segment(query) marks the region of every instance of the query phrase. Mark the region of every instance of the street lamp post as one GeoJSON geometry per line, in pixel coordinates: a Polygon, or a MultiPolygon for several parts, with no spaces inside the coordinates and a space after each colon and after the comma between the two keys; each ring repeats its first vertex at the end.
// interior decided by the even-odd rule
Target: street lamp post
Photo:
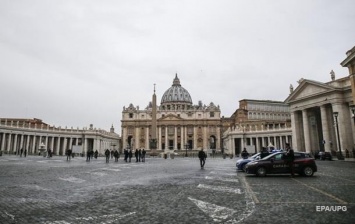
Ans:
{"type": "Polygon", "coordinates": [[[336,131],[337,133],[338,145],[339,151],[337,156],[339,160],[344,160],[344,158],[341,151],[341,146],[339,134],[338,119],[338,112],[333,112],[333,113],[335,120],[336,131]]]}

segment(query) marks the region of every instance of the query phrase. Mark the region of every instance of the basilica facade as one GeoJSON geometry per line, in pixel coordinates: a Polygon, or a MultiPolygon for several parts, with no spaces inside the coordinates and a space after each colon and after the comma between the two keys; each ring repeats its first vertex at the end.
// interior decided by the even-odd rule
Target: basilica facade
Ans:
{"type": "Polygon", "coordinates": [[[200,100],[197,104],[193,104],[192,98],[187,90],[181,86],[180,80],[176,74],[171,87],[166,90],[162,97],[159,106],[157,103],[157,97],[154,90],[152,100],[145,109],[139,109],[139,106],[135,106],[131,103],[128,107],[124,107],[122,113],[122,147],[131,149],[142,148],[150,150],[172,151],[187,150],[198,150],[202,148],[210,150],[221,150],[221,113],[220,108],[213,103],[204,106],[200,100]]]}

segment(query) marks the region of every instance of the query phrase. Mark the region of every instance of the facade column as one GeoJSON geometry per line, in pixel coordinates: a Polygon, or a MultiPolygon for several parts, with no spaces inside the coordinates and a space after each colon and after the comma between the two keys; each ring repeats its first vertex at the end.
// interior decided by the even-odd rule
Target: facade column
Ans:
{"type": "Polygon", "coordinates": [[[321,111],[321,121],[322,125],[323,139],[324,148],[325,152],[330,152],[330,141],[331,141],[329,129],[328,119],[327,110],[324,104],[320,107],[321,111]]]}
{"type": "Polygon", "coordinates": [[[168,126],[165,126],[165,150],[163,151],[169,150],[168,141],[168,126]]]}
{"type": "MultiPolygon", "coordinates": [[[[332,104],[333,110],[334,112],[338,112],[338,119],[337,117],[338,122],[339,132],[339,136],[342,153],[344,155],[346,149],[350,150],[354,147],[352,139],[352,135],[351,131],[352,129],[350,119],[352,119],[349,112],[349,108],[347,105],[340,103],[336,104],[332,104]]],[[[335,143],[334,141],[333,145],[337,145],[338,147],[338,141],[335,143]]]]}
{"type": "Polygon", "coordinates": [[[194,136],[193,139],[194,139],[193,142],[194,140],[193,149],[197,149],[197,127],[194,126],[193,129],[193,133],[194,131],[193,136],[194,136]]]}
{"type": "Polygon", "coordinates": [[[256,151],[259,152],[260,150],[260,145],[259,138],[260,137],[256,136],[256,151]]]}
{"type": "Polygon", "coordinates": [[[206,149],[206,154],[207,152],[207,150],[211,148],[210,145],[210,140],[212,139],[208,138],[211,136],[207,135],[207,132],[208,126],[203,126],[203,148],[206,149]]]}
{"type": "MultiPolygon", "coordinates": [[[[291,120],[292,138],[292,143],[291,147],[295,150],[300,151],[303,145],[301,141],[301,135],[302,131],[300,126],[300,122],[299,115],[297,112],[298,111],[295,111],[291,112],[291,120]]],[[[286,138],[286,143],[290,143],[288,138],[287,140],[286,138]]]]}
{"type": "Polygon", "coordinates": [[[158,139],[159,139],[157,143],[157,149],[160,150],[162,149],[162,136],[161,131],[162,133],[161,126],[159,126],[158,129],[158,139]]]}
{"type": "Polygon", "coordinates": [[[311,151],[311,142],[309,130],[309,125],[308,114],[307,109],[304,109],[303,111],[302,109],[303,126],[304,135],[305,145],[305,152],[310,153],[311,151]]]}
{"type": "Polygon", "coordinates": [[[134,147],[135,145],[135,149],[138,149],[140,145],[139,144],[139,133],[140,129],[138,126],[135,130],[135,137],[134,138],[135,142],[134,147]]]}
{"type": "Polygon", "coordinates": [[[184,140],[185,140],[184,144],[188,144],[188,135],[187,126],[185,126],[184,129],[184,140]]]}
{"type": "Polygon", "coordinates": [[[217,132],[215,133],[217,133],[216,142],[215,141],[216,146],[216,150],[220,149],[221,145],[221,141],[222,141],[221,137],[221,133],[220,128],[218,125],[216,128],[217,132]]]}
{"type": "Polygon", "coordinates": [[[185,149],[185,145],[184,140],[185,142],[184,133],[184,126],[180,126],[180,137],[181,137],[180,141],[180,145],[181,145],[180,149],[183,150],[185,149]]]}
{"type": "Polygon", "coordinates": [[[260,147],[265,147],[265,137],[263,135],[261,138],[262,146],[260,147]]]}
{"type": "Polygon", "coordinates": [[[149,136],[149,126],[145,128],[146,137],[145,138],[146,140],[144,149],[145,148],[146,149],[150,149],[149,144],[149,139],[150,141],[149,136]]]}
{"type": "Polygon", "coordinates": [[[175,126],[174,129],[174,150],[177,149],[177,126],[175,126]]]}

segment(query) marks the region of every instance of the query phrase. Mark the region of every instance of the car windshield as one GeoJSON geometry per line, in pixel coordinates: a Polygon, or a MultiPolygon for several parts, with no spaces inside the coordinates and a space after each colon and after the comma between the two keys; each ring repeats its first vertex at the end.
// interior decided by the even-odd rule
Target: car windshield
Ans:
{"type": "Polygon", "coordinates": [[[261,154],[259,153],[256,154],[252,156],[250,157],[254,159],[256,158],[261,154]]]}
{"type": "Polygon", "coordinates": [[[283,153],[274,153],[272,154],[271,154],[261,159],[262,160],[267,160],[271,158],[272,157],[280,155],[281,158],[283,153]]]}

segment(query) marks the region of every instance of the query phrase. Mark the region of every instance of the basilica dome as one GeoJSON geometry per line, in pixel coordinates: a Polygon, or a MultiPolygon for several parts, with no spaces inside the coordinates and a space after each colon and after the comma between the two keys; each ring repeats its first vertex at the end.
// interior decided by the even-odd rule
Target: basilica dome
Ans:
{"type": "Polygon", "coordinates": [[[190,95],[188,91],[181,86],[180,81],[176,73],[176,75],[173,81],[173,85],[167,90],[165,92],[161,100],[161,105],[172,104],[191,105],[192,105],[192,100],[190,95]]]}

